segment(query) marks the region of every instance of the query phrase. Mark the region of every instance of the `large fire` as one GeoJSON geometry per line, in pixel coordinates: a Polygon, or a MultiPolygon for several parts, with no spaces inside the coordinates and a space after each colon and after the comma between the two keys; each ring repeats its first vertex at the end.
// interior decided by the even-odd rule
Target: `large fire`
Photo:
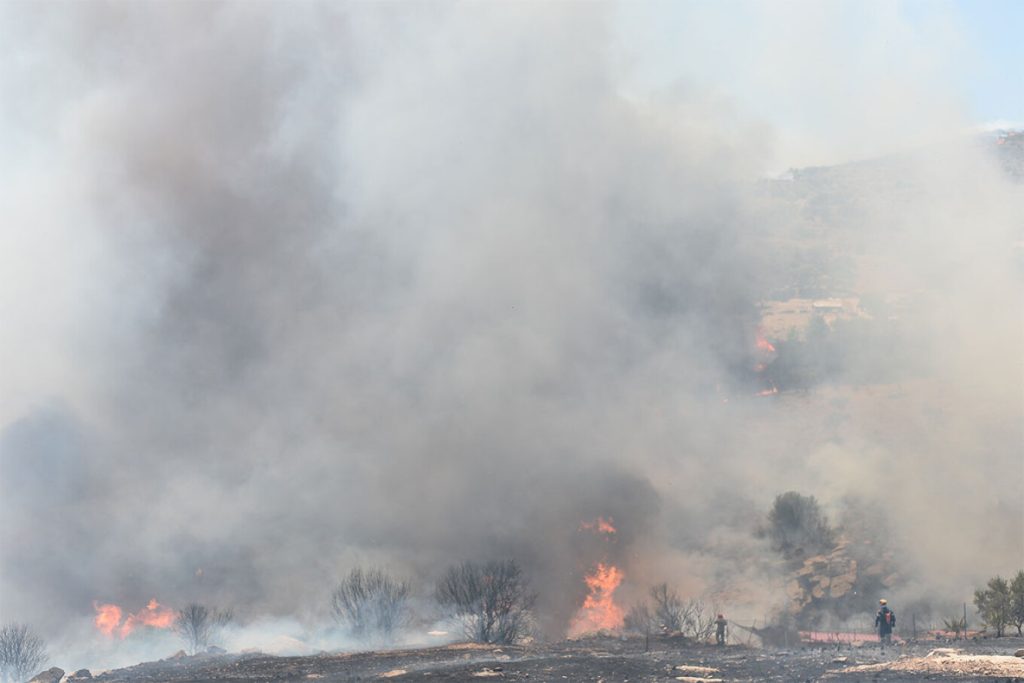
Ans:
{"type": "MultiPolygon", "coordinates": [[[[588,592],[583,604],[571,622],[568,635],[572,637],[605,630],[613,630],[622,628],[624,618],[623,611],[614,601],[614,592],[623,580],[624,574],[619,568],[606,561],[596,563],[596,567],[584,576],[588,592]]],[[[592,521],[585,521],[580,524],[579,531],[588,531],[602,536],[606,542],[614,542],[616,531],[613,518],[598,517],[592,521]]]]}
{"type": "Polygon", "coordinates": [[[623,572],[613,565],[602,563],[598,563],[595,569],[584,578],[589,592],[582,606],[574,618],[569,629],[569,637],[606,630],[620,629],[623,625],[624,617],[623,611],[614,601],[614,592],[623,580],[623,572]]]}
{"type": "Polygon", "coordinates": [[[124,612],[118,605],[93,603],[96,614],[94,622],[98,630],[105,635],[111,637],[116,636],[123,639],[133,632],[138,626],[146,626],[154,628],[165,629],[172,627],[176,618],[175,610],[160,604],[157,600],[151,599],[147,606],[129,615],[122,620],[124,612]]]}

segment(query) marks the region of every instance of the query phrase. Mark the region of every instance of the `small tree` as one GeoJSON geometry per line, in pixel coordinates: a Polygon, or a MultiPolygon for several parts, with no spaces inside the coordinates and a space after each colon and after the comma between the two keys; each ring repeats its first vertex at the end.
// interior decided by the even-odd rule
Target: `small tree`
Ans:
{"type": "Polygon", "coordinates": [[[1011,602],[1010,611],[1010,622],[1014,625],[1018,632],[1018,636],[1024,635],[1021,628],[1024,628],[1024,570],[1020,570],[1013,579],[1010,585],[1011,602]]]}
{"type": "Polygon", "coordinates": [[[772,508],[768,515],[768,526],[765,532],[772,542],[773,547],[788,559],[798,558],[808,553],[826,550],[833,546],[835,534],[814,496],[805,496],[791,490],[776,497],[772,508]]]}
{"type": "Polygon", "coordinates": [[[513,559],[479,564],[467,561],[460,565],[449,568],[437,585],[435,595],[436,601],[462,622],[465,635],[476,642],[485,643],[512,643],[524,636],[527,630],[529,611],[535,600],[535,595],[528,591],[527,582],[519,565],[513,559]]]}
{"type": "Polygon", "coordinates": [[[649,592],[655,606],[654,616],[663,629],[669,632],[678,632],[682,630],[684,614],[684,605],[679,595],[668,587],[667,583],[662,583],[651,588],[649,592]]]}
{"type": "Polygon", "coordinates": [[[212,610],[199,603],[191,603],[179,610],[175,622],[175,629],[185,642],[190,654],[195,654],[206,650],[214,639],[219,635],[221,631],[232,619],[231,611],[224,611],[212,610]]]}
{"type": "Polygon", "coordinates": [[[1006,625],[1012,621],[1012,602],[1009,582],[997,576],[988,581],[986,589],[975,590],[974,603],[980,615],[987,627],[993,627],[996,632],[996,638],[1004,635],[1006,625]]]}
{"type": "Polygon", "coordinates": [[[624,630],[633,633],[644,636],[645,642],[645,652],[649,650],[650,637],[657,625],[657,621],[646,602],[640,601],[633,604],[627,613],[624,619],[624,630]]]}
{"type": "Polygon", "coordinates": [[[357,566],[339,583],[332,596],[331,607],[334,619],[356,637],[362,639],[378,639],[389,642],[395,631],[405,625],[409,620],[408,601],[410,589],[408,583],[394,579],[384,571],[376,568],[365,571],[357,566]]]}
{"type": "Polygon", "coordinates": [[[33,632],[28,625],[20,623],[9,623],[0,628],[0,680],[16,683],[27,680],[35,670],[41,667],[48,657],[43,640],[33,632]]]}

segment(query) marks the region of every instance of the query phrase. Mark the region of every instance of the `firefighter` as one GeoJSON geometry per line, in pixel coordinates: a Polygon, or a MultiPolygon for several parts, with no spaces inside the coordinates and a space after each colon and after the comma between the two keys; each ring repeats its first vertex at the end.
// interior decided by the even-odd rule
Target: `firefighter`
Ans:
{"type": "Polygon", "coordinates": [[[885,598],[879,600],[880,607],[876,615],[875,625],[878,630],[881,645],[892,644],[892,633],[895,626],[896,620],[894,612],[888,606],[885,598]]]}
{"type": "Polygon", "coordinates": [[[723,614],[718,614],[715,622],[716,626],[716,644],[723,647],[726,643],[726,638],[727,620],[725,619],[723,614]]]}

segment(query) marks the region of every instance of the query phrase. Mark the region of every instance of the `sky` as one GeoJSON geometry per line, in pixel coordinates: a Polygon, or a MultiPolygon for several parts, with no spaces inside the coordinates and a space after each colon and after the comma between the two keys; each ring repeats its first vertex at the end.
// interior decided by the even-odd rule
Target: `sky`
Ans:
{"type": "Polygon", "coordinates": [[[891,2],[887,1],[754,3],[746,2],[668,2],[658,1],[619,4],[614,33],[625,84],[639,96],[696,87],[714,90],[735,110],[765,122],[774,132],[781,166],[831,163],[877,154],[895,146],[911,147],[931,141],[954,124],[969,129],[1021,123],[1024,117],[1024,46],[1018,37],[1024,24],[1024,3],[1008,1],[976,2],[891,2]]]}

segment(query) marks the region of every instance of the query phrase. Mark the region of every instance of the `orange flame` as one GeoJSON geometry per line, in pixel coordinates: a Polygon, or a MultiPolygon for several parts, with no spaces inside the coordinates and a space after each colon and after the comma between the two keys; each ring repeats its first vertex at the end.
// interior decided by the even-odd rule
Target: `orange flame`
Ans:
{"type": "Polygon", "coordinates": [[[94,622],[99,631],[107,636],[112,636],[116,633],[119,638],[124,639],[140,625],[163,629],[171,628],[176,618],[176,614],[174,610],[161,604],[153,598],[145,608],[127,616],[122,623],[123,610],[119,606],[112,604],[98,604],[94,602],[94,608],[97,613],[94,622]]]}
{"type": "Polygon", "coordinates": [[[122,615],[122,609],[116,605],[110,604],[99,604],[94,601],[93,606],[96,613],[94,620],[95,625],[100,632],[107,636],[111,636],[121,621],[122,615]]]}
{"type": "Polygon", "coordinates": [[[623,572],[613,565],[598,563],[594,570],[584,578],[589,592],[582,606],[572,621],[569,630],[569,636],[573,636],[605,630],[616,630],[623,626],[624,616],[623,611],[614,601],[614,592],[623,580],[623,572]]]}
{"type": "Polygon", "coordinates": [[[611,535],[616,533],[616,529],[613,524],[613,518],[598,517],[590,522],[580,522],[579,531],[592,531],[611,535]]]}
{"type": "Polygon", "coordinates": [[[775,353],[776,349],[763,334],[764,331],[758,330],[755,343],[758,350],[768,353],[775,353]]]}

